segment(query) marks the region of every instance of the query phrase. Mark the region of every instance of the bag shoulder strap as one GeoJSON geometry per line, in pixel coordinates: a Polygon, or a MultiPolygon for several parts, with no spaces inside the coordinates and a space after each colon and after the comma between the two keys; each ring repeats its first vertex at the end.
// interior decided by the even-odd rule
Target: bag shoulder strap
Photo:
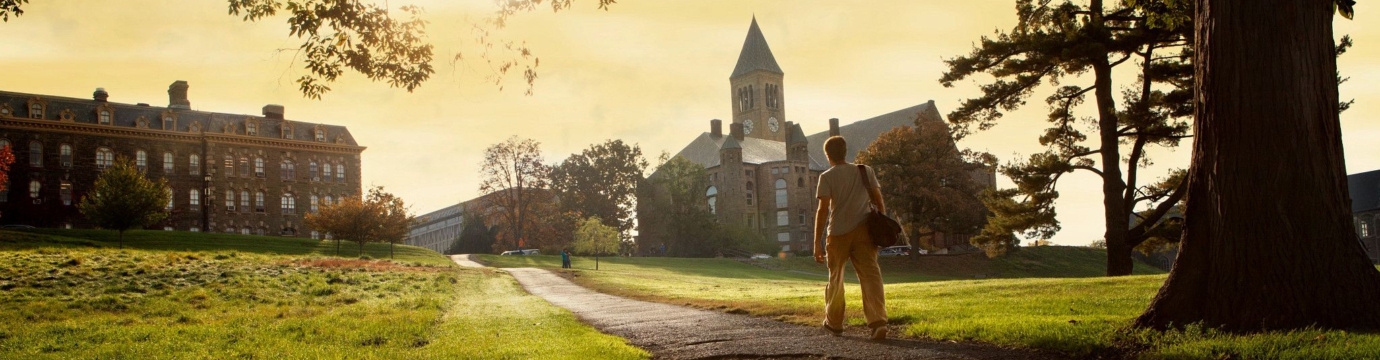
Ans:
{"type": "Polygon", "coordinates": [[[866,165],[859,164],[857,165],[860,175],[861,179],[866,189],[869,190],[868,196],[869,204],[875,212],[878,207],[871,197],[870,190],[873,189],[875,187],[870,180],[867,173],[867,169],[866,165]]]}

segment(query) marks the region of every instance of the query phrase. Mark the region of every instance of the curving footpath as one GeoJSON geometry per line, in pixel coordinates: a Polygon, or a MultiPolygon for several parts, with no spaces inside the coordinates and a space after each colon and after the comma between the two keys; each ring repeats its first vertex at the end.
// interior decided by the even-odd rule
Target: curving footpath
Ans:
{"type": "MultiPolygon", "coordinates": [[[[851,332],[842,337],[832,336],[822,329],[789,324],[766,319],[636,300],[594,292],[573,283],[547,270],[531,268],[505,268],[527,291],[569,311],[601,331],[628,339],[629,343],[647,350],[657,359],[1013,359],[1046,358],[1043,354],[978,345],[895,339],[871,342],[862,331],[851,332]]],[[[452,259],[461,266],[484,267],[466,255],[451,255],[452,259]]]]}

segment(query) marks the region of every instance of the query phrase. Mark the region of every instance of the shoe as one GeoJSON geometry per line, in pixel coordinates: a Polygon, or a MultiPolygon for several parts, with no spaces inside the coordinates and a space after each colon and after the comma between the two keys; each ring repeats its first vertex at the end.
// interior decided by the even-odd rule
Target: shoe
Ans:
{"type": "Polygon", "coordinates": [[[872,340],[885,340],[887,336],[888,332],[888,328],[884,326],[873,329],[872,340]]]}
{"type": "Polygon", "coordinates": [[[830,333],[832,335],[836,337],[838,337],[842,336],[842,330],[836,330],[830,327],[827,323],[824,323],[820,325],[822,325],[823,329],[830,333]]]}

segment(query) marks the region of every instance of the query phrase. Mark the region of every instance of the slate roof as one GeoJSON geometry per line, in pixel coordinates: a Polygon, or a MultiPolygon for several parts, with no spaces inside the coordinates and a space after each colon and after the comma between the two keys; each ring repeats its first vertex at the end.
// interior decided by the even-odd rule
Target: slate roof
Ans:
{"type": "MultiPolygon", "coordinates": [[[[847,161],[852,162],[855,158],[857,152],[870,144],[883,133],[899,126],[914,126],[917,122],[917,117],[921,121],[930,121],[939,122],[943,121],[932,100],[928,102],[864,120],[856,121],[846,125],[841,125],[839,131],[848,143],[847,161]]],[[[827,130],[808,136],[810,157],[824,165],[816,170],[826,170],[828,166],[827,159],[823,152],[823,143],[830,136],[827,130]]]]}
{"type": "MultiPolygon", "coordinates": [[[[259,124],[257,134],[253,137],[277,140],[284,140],[281,131],[285,123],[291,124],[293,128],[291,140],[315,142],[314,128],[319,124],[300,121],[275,119],[252,115],[212,112],[154,106],[149,106],[110,102],[106,102],[114,112],[111,126],[135,128],[138,117],[144,117],[148,122],[148,129],[155,130],[162,130],[161,113],[171,109],[176,115],[177,119],[174,131],[187,133],[194,122],[199,123],[203,132],[210,134],[224,134],[224,129],[227,124],[233,124],[237,135],[246,137],[244,123],[247,118],[258,119],[259,124]]],[[[61,110],[71,110],[75,113],[74,123],[97,124],[96,107],[103,103],[89,98],[79,98],[0,91],[0,104],[8,105],[14,110],[14,117],[27,118],[26,102],[34,96],[48,102],[42,120],[58,121],[61,110]]],[[[326,131],[326,144],[336,144],[337,137],[341,138],[344,145],[359,146],[345,126],[320,124],[326,131]]]]}
{"type": "Polygon", "coordinates": [[[744,163],[759,164],[776,161],[784,161],[786,157],[785,143],[781,142],[747,137],[740,141],[733,139],[727,134],[717,137],[708,132],[704,132],[676,154],[708,168],[720,165],[720,149],[727,145],[729,149],[736,143],[738,147],[742,149],[744,163]]]}
{"type": "Polygon", "coordinates": [[[756,21],[754,15],[747,36],[745,40],[736,65],[730,78],[737,77],[748,73],[755,70],[762,70],[779,74],[784,74],[774,57],[756,21]]]}
{"type": "Polygon", "coordinates": [[[1356,214],[1369,211],[1380,210],[1380,170],[1372,171],[1348,175],[1348,182],[1352,208],[1353,213],[1356,214]]]}

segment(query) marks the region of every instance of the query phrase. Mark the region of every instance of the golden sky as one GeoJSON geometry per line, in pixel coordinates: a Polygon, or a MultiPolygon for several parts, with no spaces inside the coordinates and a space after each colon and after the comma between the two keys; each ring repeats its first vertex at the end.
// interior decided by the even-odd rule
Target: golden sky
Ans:
{"type": "MultiPolygon", "coordinates": [[[[596,10],[594,0],[575,0],[574,9],[554,14],[546,8],[515,18],[499,36],[526,41],[542,60],[534,96],[523,96],[521,79],[509,78],[502,92],[484,78],[492,72],[474,54],[470,25],[492,11],[492,0],[391,0],[392,7],[413,3],[425,7],[431,41],[436,47],[436,74],[413,94],[348,73],[321,101],[304,99],[292,81],[304,73],[292,50],[301,43],[289,37],[283,16],[249,24],[227,14],[226,0],[124,0],[116,1],[36,1],[26,7],[26,14],[0,25],[0,90],[87,98],[96,87],[106,87],[113,102],[166,105],[166,87],[176,80],[188,80],[193,109],[257,115],[268,102],[285,105],[288,119],[348,126],[364,151],[364,185],[384,185],[423,213],[478,196],[478,169],[484,147],[515,134],[540,141],[548,162],[555,162],[594,143],[614,138],[639,144],[650,159],[663,151],[674,153],[707,128],[710,118],[730,119],[729,76],[754,13],[785,75],[784,94],[787,119],[801,123],[807,134],[827,130],[827,118],[838,117],[845,124],[933,100],[945,115],[977,92],[977,83],[969,80],[949,90],[937,84],[946,59],[969,52],[979,37],[1014,25],[1013,0],[832,2],[715,0],[680,1],[622,0],[608,12],[596,10]],[[461,51],[469,61],[453,64],[447,59],[461,51]]],[[[1351,34],[1358,44],[1339,61],[1340,70],[1352,79],[1340,88],[1343,99],[1356,98],[1356,105],[1342,116],[1348,173],[1380,170],[1380,88],[1380,31],[1363,8],[1355,21],[1337,20],[1337,34],[1351,34]]],[[[1004,162],[1042,150],[1036,139],[1045,127],[1044,89],[1021,110],[1007,115],[998,127],[963,140],[960,146],[992,152],[1004,162]]],[[[1064,178],[1057,208],[1064,226],[1054,243],[1084,245],[1102,236],[1100,184],[1089,172],[1064,178]]],[[[1190,143],[1176,150],[1151,152],[1155,163],[1150,174],[1163,174],[1166,169],[1186,167],[1190,143]]],[[[1120,78],[1119,86],[1129,85],[1130,76],[1120,78]]],[[[999,175],[999,186],[1011,184],[999,175]]]]}

